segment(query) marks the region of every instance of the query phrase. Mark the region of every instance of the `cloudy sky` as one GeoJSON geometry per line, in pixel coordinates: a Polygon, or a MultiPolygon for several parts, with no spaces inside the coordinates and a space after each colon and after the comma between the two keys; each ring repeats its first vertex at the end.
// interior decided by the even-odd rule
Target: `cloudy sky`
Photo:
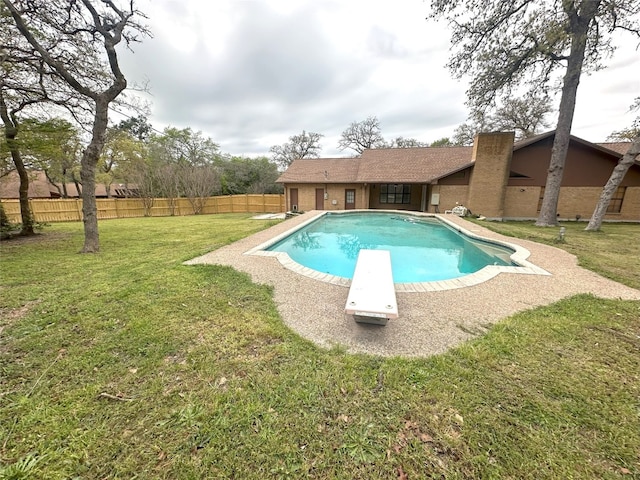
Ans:
{"type": "MultiPolygon", "coordinates": [[[[158,131],[169,126],[199,130],[219,144],[223,152],[235,155],[268,155],[270,146],[286,143],[289,137],[304,130],[324,134],[322,156],[347,156],[336,148],[340,134],[351,122],[377,115],[385,138],[412,137],[427,143],[453,134],[455,127],[466,120],[465,80],[454,80],[446,68],[450,46],[447,25],[427,21],[429,2],[424,0],[379,1],[349,0],[138,0],[136,4],[148,17],[147,23],[154,37],[134,46],[134,53],[121,56],[124,71],[130,82],[148,83],[151,111],[149,120],[158,131]]],[[[610,132],[629,126],[636,114],[628,113],[628,107],[640,90],[640,56],[632,36],[624,35],[617,44],[621,47],[605,69],[581,80],[573,129],[575,135],[594,142],[604,141],[610,132]]]]}

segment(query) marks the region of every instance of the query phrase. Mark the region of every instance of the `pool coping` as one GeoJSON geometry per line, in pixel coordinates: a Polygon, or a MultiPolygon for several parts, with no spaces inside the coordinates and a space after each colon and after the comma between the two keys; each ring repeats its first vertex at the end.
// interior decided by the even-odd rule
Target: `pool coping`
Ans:
{"type": "Polygon", "coordinates": [[[351,286],[351,279],[320,272],[304,266],[296,262],[285,252],[270,251],[266,249],[297,231],[316,221],[321,217],[330,214],[347,215],[355,213],[384,213],[401,214],[415,217],[436,218],[457,231],[471,238],[510,248],[515,251],[509,258],[519,266],[501,266],[489,265],[476,272],[453,279],[425,282],[411,282],[395,283],[396,292],[421,293],[448,290],[470,287],[487,281],[502,273],[508,273],[532,275],[550,275],[550,273],[527,260],[531,254],[527,249],[517,244],[487,237],[475,233],[450,220],[449,215],[433,214],[418,212],[401,212],[394,210],[363,210],[357,209],[345,211],[321,211],[302,222],[264,242],[248,250],[243,254],[276,258],[282,266],[296,273],[318,281],[346,287],[351,286]]]}

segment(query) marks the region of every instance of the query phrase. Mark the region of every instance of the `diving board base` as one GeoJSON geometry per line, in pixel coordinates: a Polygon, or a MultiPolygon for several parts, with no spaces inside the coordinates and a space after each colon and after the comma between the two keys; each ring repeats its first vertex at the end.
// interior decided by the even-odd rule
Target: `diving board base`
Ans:
{"type": "Polygon", "coordinates": [[[389,319],[387,318],[385,314],[377,314],[365,312],[353,312],[353,318],[357,323],[361,323],[379,325],[386,325],[389,319]]]}
{"type": "Polygon", "coordinates": [[[387,321],[398,317],[398,310],[392,273],[390,252],[386,250],[376,250],[362,249],[359,253],[345,308],[345,312],[354,316],[355,321],[359,323],[368,323],[382,325],[386,325],[387,321]]]}

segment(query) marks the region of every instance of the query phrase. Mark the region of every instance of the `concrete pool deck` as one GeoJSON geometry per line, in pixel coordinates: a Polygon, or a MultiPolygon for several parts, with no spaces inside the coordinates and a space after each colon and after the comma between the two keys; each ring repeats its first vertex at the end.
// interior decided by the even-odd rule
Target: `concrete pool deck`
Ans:
{"type": "Polygon", "coordinates": [[[557,301],[581,293],[589,293],[602,298],[640,300],[640,291],[607,279],[578,266],[576,257],[561,249],[524,240],[506,237],[453,215],[443,215],[446,219],[476,235],[522,246],[532,254],[527,260],[551,275],[501,273],[480,283],[462,288],[419,292],[397,291],[399,318],[392,320],[385,326],[359,324],[343,312],[349,290],[347,281],[340,285],[318,280],[286,268],[273,256],[246,255],[249,251],[275,237],[311,219],[321,212],[313,211],[286,220],[270,228],[184,263],[226,265],[249,274],[254,282],[271,285],[274,289],[274,299],[284,322],[301,336],[323,347],[343,346],[350,352],[389,356],[403,356],[422,357],[441,353],[465,341],[485,332],[488,327],[502,319],[518,312],[557,301]]]}

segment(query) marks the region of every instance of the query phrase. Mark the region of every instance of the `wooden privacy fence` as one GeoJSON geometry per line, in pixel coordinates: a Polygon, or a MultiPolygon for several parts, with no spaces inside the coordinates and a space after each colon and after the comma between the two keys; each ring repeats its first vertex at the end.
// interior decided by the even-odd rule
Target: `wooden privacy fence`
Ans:
{"type": "MultiPolygon", "coordinates": [[[[169,199],[163,198],[157,198],[152,201],[139,198],[96,198],[98,219],[107,219],[152,216],[172,216],[193,215],[195,211],[191,201],[186,198],[169,199]]],[[[245,194],[235,195],[210,197],[199,200],[203,205],[200,214],[236,213],[280,213],[285,211],[285,205],[284,194],[245,194]]],[[[31,199],[29,203],[36,222],[82,221],[82,199],[31,199]]],[[[19,200],[3,199],[1,202],[11,223],[21,223],[19,200]]]]}

